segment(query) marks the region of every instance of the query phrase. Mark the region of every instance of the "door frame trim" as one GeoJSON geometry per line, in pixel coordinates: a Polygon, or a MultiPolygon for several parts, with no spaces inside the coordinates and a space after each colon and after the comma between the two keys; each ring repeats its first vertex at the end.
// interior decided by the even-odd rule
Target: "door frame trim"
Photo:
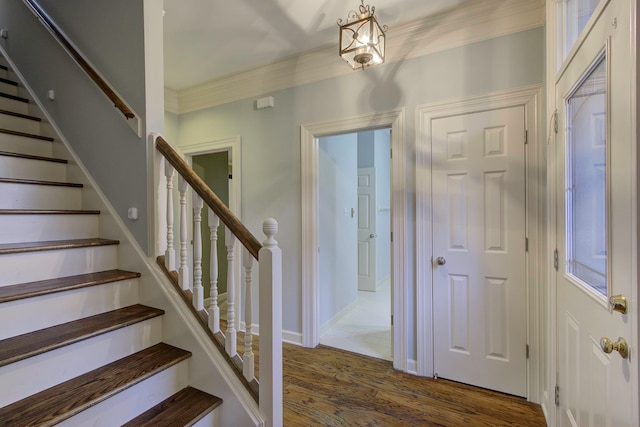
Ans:
{"type": "Polygon", "coordinates": [[[525,224],[525,232],[529,245],[526,255],[527,341],[530,350],[527,365],[527,399],[537,403],[542,399],[540,387],[544,382],[542,376],[544,355],[541,350],[544,320],[541,314],[544,306],[540,283],[545,277],[545,225],[544,180],[545,176],[544,147],[540,140],[541,128],[543,85],[536,85],[528,87],[491,93],[484,95],[423,105],[416,108],[416,297],[417,374],[423,376],[433,376],[433,317],[432,282],[433,264],[431,218],[432,211],[431,176],[431,131],[432,121],[441,118],[490,110],[522,106],[525,110],[525,127],[528,133],[528,142],[525,154],[527,205],[525,224]]]}
{"type": "Polygon", "coordinates": [[[318,138],[320,137],[363,130],[391,127],[391,193],[393,241],[392,246],[392,274],[394,323],[393,328],[393,340],[394,368],[406,372],[408,368],[408,337],[407,339],[409,303],[407,296],[408,292],[405,277],[407,277],[405,224],[408,220],[406,212],[405,163],[404,135],[405,121],[405,109],[401,108],[385,112],[368,114],[329,121],[301,125],[301,148],[302,260],[302,344],[306,347],[316,347],[320,340],[319,332],[320,324],[318,253],[319,240],[318,233],[318,138]]]}

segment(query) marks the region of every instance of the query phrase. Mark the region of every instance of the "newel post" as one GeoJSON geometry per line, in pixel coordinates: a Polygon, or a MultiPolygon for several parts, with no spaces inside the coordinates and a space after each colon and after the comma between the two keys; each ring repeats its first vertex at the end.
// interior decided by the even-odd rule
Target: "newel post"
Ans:
{"type": "Polygon", "coordinates": [[[283,414],[282,353],[282,254],[277,242],[274,238],[278,230],[278,222],[270,217],[263,222],[263,231],[267,238],[259,252],[259,321],[260,327],[259,340],[260,356],[259,361],[260,383],[259,403],[260,411],[265,417],[266,425],[274,427],[282,426],[283,414]]]}

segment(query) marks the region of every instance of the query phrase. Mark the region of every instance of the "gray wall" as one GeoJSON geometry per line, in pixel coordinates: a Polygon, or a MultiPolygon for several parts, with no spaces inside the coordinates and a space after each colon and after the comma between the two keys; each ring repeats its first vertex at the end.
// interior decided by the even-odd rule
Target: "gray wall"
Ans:
{"type": "MultiPolygon", "coordinates": [[[[9,38],[0,40],[9,57],[16,65],[73,148],[141,246],[145,251],[148,244],[147,183],[147,157],[145,141],[137,137],[122,118],[121,114],[77,65],[73,61],[20,0],[0,0],[0,27],[9,29],[9,38]],[[127,221],[127,208],[136,206],[139,211],[139,220],[127,221]],[[46,95],[51,88],[56,92],[55,102],[48,101],[46,95]]],[[[88,58],[141,117],[143,124],[145,117],[145,89],[143,3],[124,0],[73,0],[61,1],[44,0],[40,1],[88,58]]]]}
{"type": "MultiPolygon", "coordinates": [[[[261,223],[265,217],[274,217],[281,223],[277,238],[283,251],[283,328],[288,331],[301,332],[301,202],[300,125],[401,108],[405,108],[406,130],[405,138],[407,171],[405,184],[408,196],[406,228],[407,284],[409,298],[413,299],[415,284],[415,166],[415,108],[427,103],[484,94],[495,91],[543,83],[544,45],[543,28],[537,28],[448,50],[409,60],[351,73],[347,75],[272,93],[275,99],[275,108],[254,110],[255,99],[248,99],[181,115],[179,129],[179,144],[188,144],[238,134],[242,136],[242,192],[243,220],[251,231],[262,240],[261,223]]],[[[414,318],[414,305],[408,304],[410,320],[414,318]]],[[[409,358],[415,358],[414,344],[410,343],[409,358]]],[[[409,329],[410,342],[415,340],[415,330],[409,329]]]]}

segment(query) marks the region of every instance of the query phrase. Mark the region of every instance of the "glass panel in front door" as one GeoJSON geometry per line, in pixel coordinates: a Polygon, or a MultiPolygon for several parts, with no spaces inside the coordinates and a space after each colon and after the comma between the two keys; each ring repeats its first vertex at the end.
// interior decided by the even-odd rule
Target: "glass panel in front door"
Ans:
{"type": "Polygon", "coordinates": [[[564,0],[561,12],[561,32],[562,30],[561,44],[558,48],[562,56],[558,66],[564,61],[576,42],[601,0],[564,0]]]}
{"type": "Polygon", "coordinates": [[[607,297],[608,245],[607,181],[607,91],[606,58],[604,52],[588,70],[583,78],[567,99],[567,116],[568,120],[567,141],[567,196],[566,201],[567,237],[567,272],[578,284],[594,291],[602,296],[607,297]]]}

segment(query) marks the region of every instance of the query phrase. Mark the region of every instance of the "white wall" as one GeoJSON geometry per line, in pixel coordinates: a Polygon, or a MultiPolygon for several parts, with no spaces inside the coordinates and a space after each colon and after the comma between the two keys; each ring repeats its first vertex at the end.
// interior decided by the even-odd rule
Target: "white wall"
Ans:
{"type": "MultiPolygon", "coordinates": [[[[274,217],[280,222],[280,231],[276,237],[283,251],[283,328],[288,331],[301,332],[301,288],[306,285],[301,281],[301,176],[300,125],[320,122],[401,108],[405,109],[406,180],[403,185],[407,188],[406,249],[406,277],[409,300],[413,300],[415,285],[415,183],[415,111],[418,106],[439,101],[483,94],[495,91],[539,84],[544,80],[543,28],[537,28],[468,45],[401,62],[389,64],[273,93],[276,107],[263,110],[255,110],[255,99],[247,99],[186,114],[180,115],[179,132],[180,145],[234,135],[242,135],[242,192],[243,220],[251,231],[262,241],[261,224],[265,217],[274,217]]],[[[413,304],[408,304],[409,336],[415,337],[413,304]]],[[[411,337],[408,353],[410,359],[415,359],[415,343],[411,337]]]]}
{"type": "Polygon", "coordinates": [[[358,145],[357,134],[338,135],[319,139],[319,240],[320,244],[319,265],[320,301],[320,326],[325,324],[356,300],[358,295],[357,232],[357,217],[350,212],[357,207],[357,175],[358,145]]]}

